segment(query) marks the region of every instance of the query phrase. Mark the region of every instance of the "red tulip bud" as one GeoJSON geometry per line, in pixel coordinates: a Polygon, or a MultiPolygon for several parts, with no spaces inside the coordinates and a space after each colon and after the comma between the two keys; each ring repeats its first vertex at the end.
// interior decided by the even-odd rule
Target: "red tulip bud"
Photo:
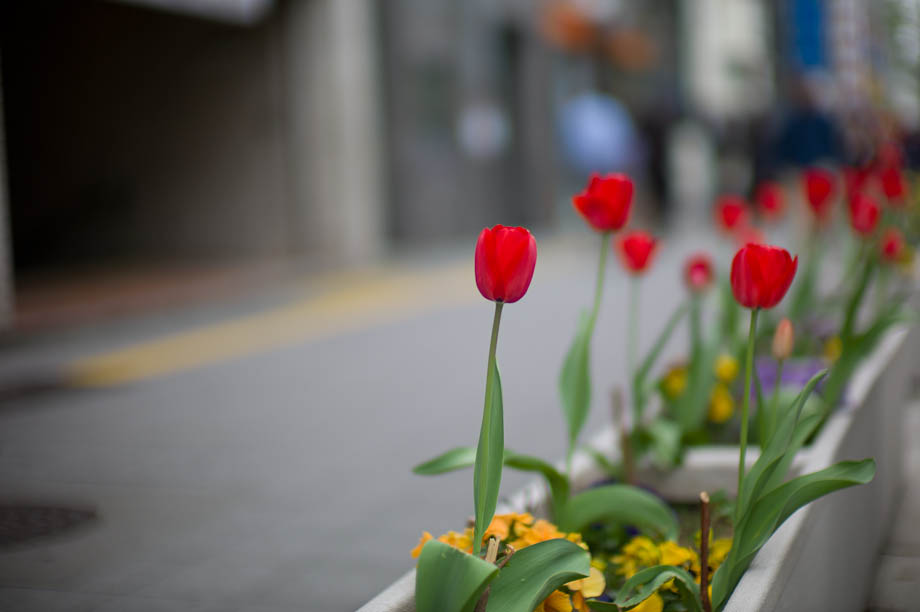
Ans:
{"type": "Polygon", "coordinates": [[[687,286],[692,292],[701,292],[708,288],[712,283],[714,279],[713,265],[709,256],[704,253],[699,253],[692,256],[687,259],[684,267],[684,279],[687,286]]]}
{"type": "Polygon", "coordinates": [[[755,195],[756,204],[761,215],[767,219],[777,219],[782,216],[785,206],[783,189],[778,183],[772,182],[764,182],[758,188],[755,195]]]}
{"type": "Polygon", "coordinates": [[[656,239],[646,232],[640,231],[631,231],[620,239],[617,244],[621,259],[628,271],[635,275],[643,273],[650,264],[657,243],[656,239]]]}
{"type": "Polygon", "coordinates": [[[882,257],[885,260],[891,262],[898,262],[903,254],[905,246],[903,237],[899,230],[892,228],[888,228],[883,234],[880,245],[882,257]]]}
{"type": "Polygon", "coordinates": [[[803,177],[806,199],[809,206],[817,222],[823,222],[827,220],[830,210],[834,186],[833,175],[827,170],[820,168],[809,168],[804,173],[803,177]]]}
{"type": "Polygon", "coordinates": [[[787,250],[778,247],[751,243],[739,249],[732,262],[730,282],[735,299],[743,306],[750,308],[772,308],[782,300],[793,280],[797,267],[797,257],[793,259],[787,250]]]}
{"type": "Polygon", "coordinates": [[[498,224],[492,228],[484,228],[479,236],[475,251],[475,273],[477,286],[481,294],[487,299],[498,302],[512,303],[521,299],[527,291],[533,276],[537,253],[535,239],[527,229],[520,227],[507,227],[498,224]]]}
{"type": "Polygon", "coordinates": [[[615,231],[621,229],[627,222],[629,215],[633,193],[633,184],[630,178],[623,174],[610,174],[602,178],[593,173],[584,192],[573,197],[573,205],[576,210],[588,223],[591,227],[598,231],[615,231]]]}
{"type": "Polygon", "coordinates": [[[855,192],[851,198],[849,203],[850,219],[851,226],[856,233],[863,237],[868,237],[874,232],[877,226],[880,213],[880,209],[876,202],[871,197],[860,192],[855,192]]]}
{"type": "Polygon", "coordinates": [[[728,233],[732,232],[739,229],[747,224],[747,215],[746,204],[744,200],[738,196],[732,195],[725,195],[720,197],[716,204],[716,223],[719,228],[728,233]]]}
{"type": "Polygon", "coordinates": [[[775,331],[772,344],[772,352],[775,359],[779,361],[783,361],[791,356],[794,346],[794,330],[791,321],[787,318],[782,318],[775,331]]]}
{"type": "Polygon", "coordinates": [[[882,168],[879,172],[879,177],[883,191],[891,204],[898,206],[903,205],[907,191],[907,185],[903,175],[899,167],[895,165],[889,165],[882,168]]]}

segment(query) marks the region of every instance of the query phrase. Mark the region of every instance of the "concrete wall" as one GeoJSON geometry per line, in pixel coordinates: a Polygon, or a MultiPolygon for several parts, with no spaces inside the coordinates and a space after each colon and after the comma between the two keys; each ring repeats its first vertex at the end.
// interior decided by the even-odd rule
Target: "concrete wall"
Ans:
{"type": "Polygon", "coordinates": [[[240,258],[288,255],[358,260],[376,253],[380,196],[374,104],[373,33],[369,0],[303,0],[282,3],[255,25],[239,26],[107,2],[24,3],[2,8],[3,51],[10,147],[11,211],[17,265],[53,267],[77,261],[131,258],[240,258]]]}

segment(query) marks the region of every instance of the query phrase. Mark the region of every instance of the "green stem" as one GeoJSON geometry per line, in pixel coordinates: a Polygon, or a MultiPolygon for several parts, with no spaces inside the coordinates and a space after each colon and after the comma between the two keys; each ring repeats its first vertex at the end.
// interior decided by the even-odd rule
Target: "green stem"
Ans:
{"type": "Polygon", "coordinates": [[[883,312],[887,305],[888,299],[888,290],[890,274],[890,271],[888,267],[880,267],[876,288],[875,315],[877,318],[883,312]]]}
{"type": "MultiPolygon", "coordinates": [[[[637,277],[630,277],[630,300],[627,336],[627,361],[628,375],[631,380],[635,381],[637,364],[639,309],[639,285],[637,277]]],[[[634,418],[633,429],[639,426],[641,418],[641,408],[636,400],[638,393],[634,383],[633,388],[632,400],[634,412],[634,418]]]]}
{"type": "MultiPolygon", "coordinates": [[[[604,282],[608,247],[610,240],[610,232],[605,232],[601,234],[601,240],[593,305],[590,317],[588,336],[593,335],[593,331],[599,312],[604,282]]],[[[575,442],[571,441],[567,450],[566,457],[566,473],[571,475],[572,469],[572,462],[575,446],[575,442]]]]}
{"type": "Polygon", "coordinates": [[[608,247],[610,232],[604,232],[601,237],[601,244],[595,290],[594,300],[591,318],[591,328],[593,329],[599,311],[604,281],[608,247]]]}
{"type": "Polygon", "coordinates": [[[840,333],[841,341],[845,349],[851,338],[860,306],[870,280],[874,267],[874,260],[871,256],[867,256],[858,281],[846,308],[845,318],[840,333]]]}
{"type": "MultiPolygon", "coordinates": [[[[487,366],[487,372],[482,429],[486,428],[486,424],[490,419],[490,414],[493,405],[492,398],[494,391],[494,373],[496,369],[496,352],[503,302],[496,301],[487,366]]],[[[482,535],[491,521],[491,517],[487,517],[482,526],[478,521],[474,524],[473,555],[478,556],[481,549],[482,535]]],[[[474,481],[474,497],[478,495],[478,489],[474,481]]]]}
{"type": "Polygon", "coordinates": [[[694,361],[700,357],[701,349],[701,319],[700,296],[695,294],[690,297],[690,330],[691,352],[691,360],[694,361]]]}
{"type": "Polygon", "coordinates": [[[810,234],[810,240],[807,242],[803,273],[797,283],[790,308],[790,317],[795,321],[799,321],[813,300],[815,279],[818,275],[818,271],[820,255],[820,233],[815,231],[810,234]]]}
{"type": "MultiPolygon", "coordinates": [[[[744,388],[743,386],[742,414],[738,478],[738,498],[740,501],[745,470],[745,459],[747,443],[752,371],[757,318],[759,313],[759,308],[755,308],[751,312],[750,326],[746,356],[744,388]]],[[[736,520],[740,515],[741,510],[740,504],[736,504],[736,520]]]]}
{"type": "Polygon", "coordinates": [[[779,418],[778,412],[779,402],[779,394],[781,385],[784,362],[784,360],[778,360],[777,370],[770,410],[770,424],[765,437],[763,437],[761,446],[764,448],[772,436],[776,429],[779,418]]]}

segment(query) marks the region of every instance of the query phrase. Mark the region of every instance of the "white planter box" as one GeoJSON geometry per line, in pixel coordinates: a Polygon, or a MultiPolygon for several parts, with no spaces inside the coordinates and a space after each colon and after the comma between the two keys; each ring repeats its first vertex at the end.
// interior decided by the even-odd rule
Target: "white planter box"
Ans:
{"type": "MultiPolygon", "coordinates": [[[[726,612],[743,612],[775,610],[834,610],[839,612],[863,610],[872,581],[876,556],[885,540],[902,483],[901,423],[920,349],[917,328],[899,328],[890,332],[851,378],[843,406],[830,417],[814,443],[799,452],[791,471],[803,473],[822,469],[837,461],[875,457],[878,471],[872,483],[837,492],[798,511],[776,533],[756,557],[725,608],[726,612]]],[[[738,449],[729,445],[690,448],[682,466],[670,472],[640,471],[639,479],[670,501],[697,501],[700,490],[736,493],[738,449]]],[[[410,571],[357,612],[414,612],[414,570],[410,571]]],[[[539,514],[547,505],[547,492],[541,480],[533,482],[507,499],[498,512],[526,510],[539,514]]],[[[590,456],[579,452],[574,459],[574,490],[582,489],[606,477],[590,456]]],[[[610,427],[594,436],[590,444],[597,449],[616,449],[616,432],[610,427]]],[[[758,456],[758,448],[749,448],[746,464],[750,467],[758,456]]]]}

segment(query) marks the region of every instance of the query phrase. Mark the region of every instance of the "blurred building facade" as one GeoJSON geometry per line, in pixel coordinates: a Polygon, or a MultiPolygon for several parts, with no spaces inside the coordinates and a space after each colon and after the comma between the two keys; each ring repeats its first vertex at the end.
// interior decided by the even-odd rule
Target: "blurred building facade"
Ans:
{"type": "Polygon", "coordinates": [[[917,36],[902,28],[917,19],[918,1],[796,0],[340,0],[41,0],[6,4],[0,10],[6,197],[0,217],[0,302],[10,305],[18,276],[32,271],[95,261],[104,265],[141,259],[210,260],[286,257],[325,267],[371,260],[394,246],[431,244],[471,233],[496,222],[549,228],[568,217],[558,214],[590,170],[632,172],[659,218],[705,207],[717,190],[749,191],[757,179],[778,170],[771,140],[801,94],[835,118],[865,116],[882,67],[898,77],[885,82],[905,115],[917,102],[917,36]],[[891,27],[891,10],[903,16],[891,27]]]}

